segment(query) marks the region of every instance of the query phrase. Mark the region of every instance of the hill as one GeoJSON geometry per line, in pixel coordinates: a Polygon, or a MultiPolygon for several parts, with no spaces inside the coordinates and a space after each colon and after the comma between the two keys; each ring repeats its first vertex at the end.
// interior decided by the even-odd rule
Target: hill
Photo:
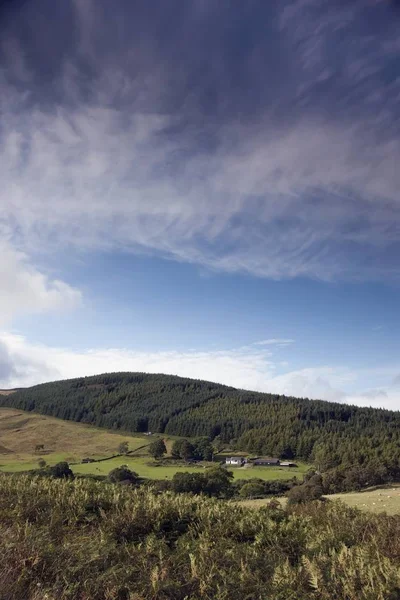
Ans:
{"type": "Polygon", "coordinates": [[[119,431],[144,432],[149,431],[188,437],[204,436],[227,443],[238,450],[290,459],[296,458],[315,463],[320,471],[330,471],[336,468],[354,468],[347,483],[339,482],[339,476],[326,484],[330,492],[341,491],[346,487],[378,483],[400,477],[400,413],[381,409],[364,408],[336,403],[245,391],[218,384],[173,376],[138,373],[114,373],[49,383],[17,391],[12,394],[0,396],[0,405],[30,411],[119,431]]]}
{"type": "Polygon", "coordinates": [[[48,464],[54,464],[62,459],[71,462],[80,462],[84,457],[99,458],[116,454],[119,445],[124,441],[128,441],[130,450],[135,450],[149,443],[147,437],[138,435],[134,436],[116,432],[112,433],[105,430],[84,424],[70,422],[51,417],[9,408],[0,408],[0,470],[15,471],[37,468],[37,462],[39,458],[44,458],[48,464]],[[43,445],[43,449],[38,452],[34,449],[39,445],[43,445]]]}

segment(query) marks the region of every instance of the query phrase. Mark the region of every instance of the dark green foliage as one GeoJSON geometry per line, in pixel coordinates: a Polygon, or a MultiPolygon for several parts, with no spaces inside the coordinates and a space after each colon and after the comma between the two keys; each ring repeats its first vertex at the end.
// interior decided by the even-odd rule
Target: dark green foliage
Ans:
{"type": "Polygon", "coordinates": [[[191,459],[199,461],[203,460],[206,461],[211,461],[213,456],[214,450],[209,438],[203,437],[190,441],[184,438],[179,439],[174,442],[171,453],[173,458],[182,459],[187,461],[191,459]]]}
{"type": "Polygon", "coordinates": [[[202,473],[176,472],[172,479],[172,490],[176,493],[188,493],[199,494],[204,493],[205,481],[202,473]]]}
{"type": "Polygon", "coordinates": [[[301,485],[295,486],[288,492],[288,501],[289,505],[300,504],[306,503],[311,501],[318,500],[322,497],[324,492],[323,487],[323,483],[321,475],[315,474],[306,481],[301,485]]]}
{"type": "Polygon", "coordinates": [[[194,440],[192,444],[194,449],[193,452],[193,457],[197,460],[211,461],[213,457],[214,451],[213,447],[208,438],[202,437],[203,438],[198,438],[194,440]]]}
{"type": "Polygon", "coordinates": [[[135,489],[85,480],[56,480],[33,477],[0,475],[0,597],[9,600],[198,600],[398,600],[400,592],[400,516],[364,514],[340,504],[315,502],[297,505],[287,511],[270,508],[250,510],[226,501],[168,493],[155,494],[146,488],[135,489]]]}
{"type": "Polygon", "coordinates": [[[264,487],[262,483],[258,483],[254,482],[252,483],[250,482],[243,485],[240,490],[240,498],[260,498],[264,497],[264,487]]]}
{"type": "Polygon", "coordinates": [[[184,493],[203,494],[212,497],[227,498],[232,496],[234,492],[232,484],[233,474],[222,467],[218,466],[206,469],[203,473],[197,473],[177,472],[172,479],[172,490],[177,493],[184,493]]]}
{"type": "Polygon", "coordinates": [[[233,477],[233,473],[219,466],[207,469],[204,474],[205,480],[204,493],[209,496],[223,497],[227,498],[233,495],[232,483],[233,477]]]}
{"type": "Polygon", "coordinates": [[[289,480],[276,480],[266,481],[257,478],[237,480],[233,482],[233,491],[235,496],[243,497],[246,493],[241,491],[243,487],[250,484],[255,486],[253,490],[257,489],[259,492],[256,497],[282,496],[293,487],[299,484],[298,480],[295,477],[289,480]]]}
{"type": "Polygon", "coordinates": [[[165,442],[161,439],[155,439],[149,446],[148,451],[151,456],[155,459],[160,459],[163,455],[167,453],[167,449],[165,445],[165,442]]]}
{"type": "Polygon", "coordinates": [[[172,447],[171,454],[173,458],[187,460],[194,458],[194,446],[186,439],[182,438],[175,441],[172,447]]]}
{"type": "Polygon", "coordinates": [[[38,461],[39,468],[43,469],[46,465],[46,461],[42,458],[41,457],[38,461]]]}
{"type": "MultiPolygon", "coordinates": [[[[36,412],[108,428],[142,432],[151,431],[193,438],[207,438],[220,449],[233,441],[237,449],[260,455],[278,456],[289,459],[302,459],[313,463],[320,472],[336,471],[333,480],[329,485],[337,491],[341,490],[339,483],[354,488],[369,483],[400,478],[400,413],[381,409],[362,408],[334,403],[243,391],[221,385],[171,376],[134,373],[117,373],[38,385],[6,396],[0,396],[0,405],[36,412]]],[[[205,455],[192,439],[194,459],[205,455]]]]}
{"type": "Polygon", "coordinates": [[[49,468],[49,473],[53,478],[57,479],[70,478],[74,478],[74,475],[67,462],[60,462],[55,465],[49,468]]]}
{"type": "Polygon", "coordinates": [[[109,481],[113,483],[119,483],[123,482],[130,483],[136,483],[139,478],[138,474],[132,471],[126,466],[116,467],[115,469],[111,470],[108,476],[109,481]]]}

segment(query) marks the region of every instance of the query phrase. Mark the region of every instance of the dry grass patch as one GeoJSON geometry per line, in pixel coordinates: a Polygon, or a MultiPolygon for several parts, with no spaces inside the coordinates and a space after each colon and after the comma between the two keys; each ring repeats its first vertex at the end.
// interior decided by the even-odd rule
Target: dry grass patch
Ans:
{"type": "Polygon", "coordinates": [[[42,415],[9,408],[0,408],[0,470],[13,470],[18,465],[21,469],[33,467],[40,456],[51,463],[59,460],[78,461],[85,457],[103,457],[116,454],[119,444],[124,441],[128,441],[130,449],[133,450],[150,442],[148,438],[139,434],[115,433],[88,425],[76,423],[42,415]],[[35,451],[35,447],[40,444],[44,444],[44,450],[39,453],[35,451]]]}

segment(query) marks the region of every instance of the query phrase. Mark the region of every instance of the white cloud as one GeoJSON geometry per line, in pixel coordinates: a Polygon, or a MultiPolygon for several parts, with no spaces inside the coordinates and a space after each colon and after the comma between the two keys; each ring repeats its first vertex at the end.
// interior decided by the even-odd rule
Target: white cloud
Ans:
{"type": "Polygon", "coordinates": [[[7,352],[9,366],[13,365],[8,378],[3,376],[0,387],[15,387],[32,385],[46,380],[68,378],[115,371],[141,371],[153,373],[165,373],[209,380],[247,389],[261,389],[266,378],[271,377],[275,367],[269,358],[269,352],[261,350],[257,351],[244,348],[222,351],[146,352],[115,348],[93,349],[82,351],[32,344],[22,336],[4,333],[0,338],[7,352]]]}
{"type": "Polygon", "coordinates": [[[31,343],[21,336],[4,332],[0,337],[0,387],[9,387],[27,386],[46,381],[118,371],[133,371],[171,374],[217,382],[243,389],[357,404],[367,406],[385,407],[395,410],[400,409],[400,395],[399,388],[389,386],[384,389],[376,389],[358,393],[346,393],[346,389],[364,381],[364,374],[351,371],[347,368],[329,367],[308,368],[275,375],[276,368],[284,365],[275,363],[269,350],[255,350],[250,347],[228,350],[213,351],[161,352],[147,352],[116,348],[92,349],[81,351],[58,347],[50,347],[31,343]]]}
{"type": "Polygon", "coordinates": [[[81,295],[79,291],[60,280],[52,278],[39,270],[31,264],[26,256],[20,252],[15,251],[10,245],[3,241],[0,245],[1,260],[0,265],[0,325],[8,325],[15,316],[27,313],[36,313],[73,308],[81,302],[81,295]]]}
{"type": "Polygon", "coordinates": [[[294,339],[274,338],[270,338],[272,339],[267,339],[256,342],[252,345],[259,346],[264,346],[273,345],[284,346],[289,345],[294,343],[294,339]]]}

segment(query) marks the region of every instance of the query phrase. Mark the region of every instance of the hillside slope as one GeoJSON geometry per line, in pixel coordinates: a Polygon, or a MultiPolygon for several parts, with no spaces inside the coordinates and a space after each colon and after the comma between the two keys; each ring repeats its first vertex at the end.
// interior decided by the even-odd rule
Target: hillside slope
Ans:
{"type": "Polygon", "coordinates": [[[23,412],[19,409],[0,407],[0,469],[12,471],[37,468],[38,458],[44,458],[48,464],[54,464],[62,459],[69,462],[78,461],[85,457],[93,457],[100,458],[117,454],[119,445],[123,442],[128,441],[130,450],[135,450],[149,443],[147,437],[139,434],[135,435],[119,434],[85,424],[67,421],[39,414],[23,412]],[[40,452],[35,451],[38,445],[44,445],[40,452]]]}
{"type": "Polygon", "coordinates": [[[315,461],[321,471],[342,465],[372,465],[375,470],[382,467],[397,477],[400,473],[400,413],[381,409],[363,408],[335,403],[244,391],[213,383],[171,376],[136,373],[114,373],[43,384],[0,397],[0,406],[7,406],[117,430],[163,432],[171,435],[220,437],[224,442],[232,442],[239,449],[257,453],[276,455],[285,458],[301,458],[315,461]]]}

